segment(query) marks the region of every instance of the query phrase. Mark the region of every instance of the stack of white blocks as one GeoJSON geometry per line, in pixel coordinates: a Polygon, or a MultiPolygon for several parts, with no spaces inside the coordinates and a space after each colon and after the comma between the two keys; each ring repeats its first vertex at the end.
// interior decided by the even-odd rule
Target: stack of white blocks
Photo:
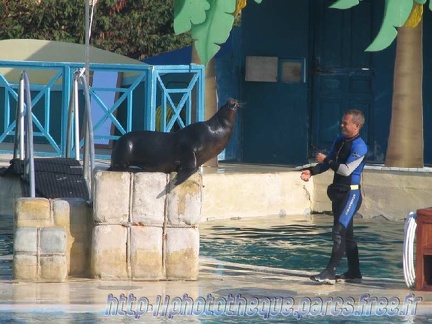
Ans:
{"type": "Polygon", "coordinates": [[[40,281],[61,282],[65,280],[68,275],[88,276],[89,242],[89,232],[90,225],[89,208],[87,202],[81,199],[57,199],[51,200],[43,198],[18,198],[15,205],[13,275],[14,279],[22,281],[40,281]]]}
{"type": "Polygon", "coordinates": [[[197,280],[199,271],[199,232],[198,227],[201,217],[202,195],[202,176],[197,173],[193,175],[181,185],[175,187],[170,180],[176,176],[159,173],[135,173],[98,171],[95,175],[95,193],[93,209],[82,199],[72,199],[18,198],[15,204],[13,278],[20,281],[38,281],[63,282],[68,276],[91,277],[106,279],[161,280],[197,280]]]}
{"type": "Polygon", "coordinates": [[[196,173],[179,186],[174,186],[170,180],[174,178],[175,174],[168,175],[163,173],[140,173],[97,171],[95,175],[95,192],[93,216],[94,220],[92,239],[90,268],[91,276],[96,278],[108,279],[157,280],[163,279],[174,280],[180,279],[194,280],[198,279],[199,266],[199,235],[198,224],[201,217],[202,195],[202,178],[200,174],[196,173]]]}

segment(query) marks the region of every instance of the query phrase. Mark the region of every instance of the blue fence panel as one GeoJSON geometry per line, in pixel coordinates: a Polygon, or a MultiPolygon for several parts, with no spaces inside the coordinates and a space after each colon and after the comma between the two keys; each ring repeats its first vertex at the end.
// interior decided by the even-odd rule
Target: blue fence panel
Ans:
{"type": "MultiPolygon", "coordinates": [[[[139,129],[150,130],[171,131],[184,127],[189,124],[204,119],[204,67],[200,65],[159,66],[124,64],[90,64],[90,73],[94,81],[99,74],[106,73],[117,74],[117,83],[106,86],[94,84],[90,86],[91,106],[98,109],[98,115],[92,120],[96,143],[101,142],[107,147],[124,133],[139,129]],[[106,94],[112,95],[107,103],[106,94]]],[[[12,146],[16,128],[15,113],[18,97],[18,77],[23,69],[28,73],[31,85],[33,109],[34,141],[38,144],[45,144],[35,146],[35,155],[46,156],[65,156],[68,111],[71,98],[74,72],[83,68],[83,63],[0,61],[0,95],[3,105],[0,109],[0,153],[13,153],[12,146]],[[33,83],[33,79],[41,80],[41,74],[45,80],[42,84],[33,83]]],[[[107,158],[110,156],[101,154],[98,158],[107,158]]],[[[80,103],[84,103],[82,96],[80,96],[80,103]]]]}

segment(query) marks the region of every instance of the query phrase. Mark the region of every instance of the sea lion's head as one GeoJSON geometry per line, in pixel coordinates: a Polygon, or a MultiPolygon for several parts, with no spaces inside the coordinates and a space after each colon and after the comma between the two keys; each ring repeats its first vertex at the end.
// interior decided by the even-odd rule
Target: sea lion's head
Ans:
{"type": "Polygon", "coordinates": [[[220,123],[223,125],[232,127],[234,124],[236,113],[239,107],[241,107],[240,103],[237,100],[233,99],[228,99],[226,103],[220,108],[216,114],[220,123]]]}

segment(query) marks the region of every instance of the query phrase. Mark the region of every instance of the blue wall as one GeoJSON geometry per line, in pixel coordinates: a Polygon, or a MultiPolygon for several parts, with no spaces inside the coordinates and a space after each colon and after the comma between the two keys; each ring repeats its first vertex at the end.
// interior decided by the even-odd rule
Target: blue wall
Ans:
{"type": "MultiPolygon", "coordinates": [[[[284,60],[306,62],[306,71],[309,65],[310,45],[309,1],[300,0],[288,1],[282,0],[263,1],[260,5],[250,1],[242,14],[242,26],[243,30],[242,45],[243,64],[242,85],[242,98],[245,102],[243,132],[243,160],[246,162],[272,164],[303,164],[307,159],[309,137],[308,128],[309,104],[308,106],[310,81],[306,72],[306,80],[292,83],[282,81],[281,67],[284,60]],[[278,70],[276,82],[245,81],[245,61],[247,56],[259,56],[277,58],[278,70]]],[[[261,69],[260,65],[252,68],[261,69]]]]}
{"type": "MultiPolygon", "coordinates": [[[[314,108],[313,85],[310,80],[316,58],[317,46],[329,46],[329,44],[319,44],[313,26],[320,17],[313,16],[314,8],[332,3],[334,1],[322,0],[294,0],[290,1],[272,0],[257,4],[251,1],[243,11],[242,22],[243,29],[242,33],[243,57],[250,55],[275,56],[280,58],[293,57],[306,57],[308,73],[308,90],[303,92],[301,88],[296,89],[291,85],[243,82],[241,91],[242,99],[246,101],[245,117],[243,121],[243,161],[248,162],[294,164],[306,162],[313,152],[310,135],[316,131],[311,121],[312,112],[314,108]]],[[[372,91],[373,99],[368,110],[368,125],[366,130],[370,152],[368,157],[371,162],[384,162],[389,132],[392,106],[393,73],[396,47],[394,42],[388,49],[370,54],[369,68],[372,72],[372,91]]],[[[432,164],[432,92],[428,89],[432,83],[432,45],[429,41],[432,29],[432,13],[425,9],[424,20],[424,69],[423,92],[425,164],[432,164]]],[[[370,28],[372,39],[377,34],[382,21],[384,1],[368,0],[368,4],[360,2],[360,6],[375,5],[370,28]]],[[[358,25],[362,18],[354,15],[353,18],[358,25]]],[[[350,36],[350,31],[343,30],[339,32],[350,36]]],[[[327,118],[328,114],[324,111],[320,118],[327,118]]],[[[335,23],[333,20],[325,23],[335,23]]],[[[350,37],[356,37],[355,33],[350,37]]]]}
{"type": "Polygon", "coordinates": [[[430,40],[432,36],[432,12],[431,12],[425,8],[423,18],[423,89],[423,102],[424,132],[424,161],[428,164],[432,164],[432,44],[430,40]]]}
{"type": "MultiPolygon", "coordinates": [[[[243,107],[239,112],[236,128],[231,141],[225,151],[218,157],[222,160],[232,160],[255,163],[286,164],[303,164],[314,153],[311,144],[311,135],[314,131],[314,125],[311,121],[314,101],[312,76],[317,43],[314,27],[317,17],[313,15],[315,6],[333,2],[326,0],[267,0],[260,4],[250,1],[242,14],[242,28],[234,29],[231,36],[216,57],[216,70],[219,101],[221,106],[230,96],[243,102],[243,107]],[[296,84],[279,82],[245,82],[245,56],[259,56],[276,57],[280,59],[306,59],[306,83],[296,84]]],[[[368,157],[370,162],[384,162],[389,132],[392,106],[393,72],[396,46],[394,42],[388,49],[370,54],[370,68],[373,73],[372,81],[373,99],[368,114],[367,138],[370,152],[368,157]]],[[[432,45],[428,40],[432,32],[432,13],[425,9],[423,18],[424,42],[424,69],[423,92],[425,164],[432,164],[432,93],[429,88],[432,83],[432,45]]],[[[145,60],[151,64],[190,64],[191,47],[145,60]]],[[[372,18],[371,37],[375,37],[380,27],[382,20],[384,1],[373,0],[378,7],[372,18]]]]}

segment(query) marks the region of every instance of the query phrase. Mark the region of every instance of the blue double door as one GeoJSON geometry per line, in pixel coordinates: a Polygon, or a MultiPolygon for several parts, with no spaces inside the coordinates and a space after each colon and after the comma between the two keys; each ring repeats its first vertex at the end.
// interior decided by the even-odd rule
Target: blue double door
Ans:
{"type": "Polygon", "coordinates": [[[374,94],[374,79],[377,72],[375,54],[365,51],[378,30],[382,18],[383,2],[374,0],[363,0],[360,5],[350,10],[328,9],[329,5],[335,1],[323,0],[306,1],[302,0],[273,0],[263,1],[260,5],[249,3],[243,15],[243,49],[245,61],[245,78],[242,84],[242,97],[246,106],[242,113],[242,134],[243,146],[242,158],[243,162],[273,164],[296,165],[305,163],[319,150],[326,150],[340,131],[339,126],[343,112],[350,108],[360,109],[365,113],[367,122],[362,134],[366,140],[373,141],[374,136],[370,121],[373,114],[374,94]],[[255,61],[250,59],[266,57],[277,61],[276,80],[267,80],[265,71],[260,71],[259,66],[250,66],[246,62],[255,61]],[[247,76],[252,73],[256,78],[251,81],[247,76]],[[265,76],[261,80],[260,73],[265,76]]]}

